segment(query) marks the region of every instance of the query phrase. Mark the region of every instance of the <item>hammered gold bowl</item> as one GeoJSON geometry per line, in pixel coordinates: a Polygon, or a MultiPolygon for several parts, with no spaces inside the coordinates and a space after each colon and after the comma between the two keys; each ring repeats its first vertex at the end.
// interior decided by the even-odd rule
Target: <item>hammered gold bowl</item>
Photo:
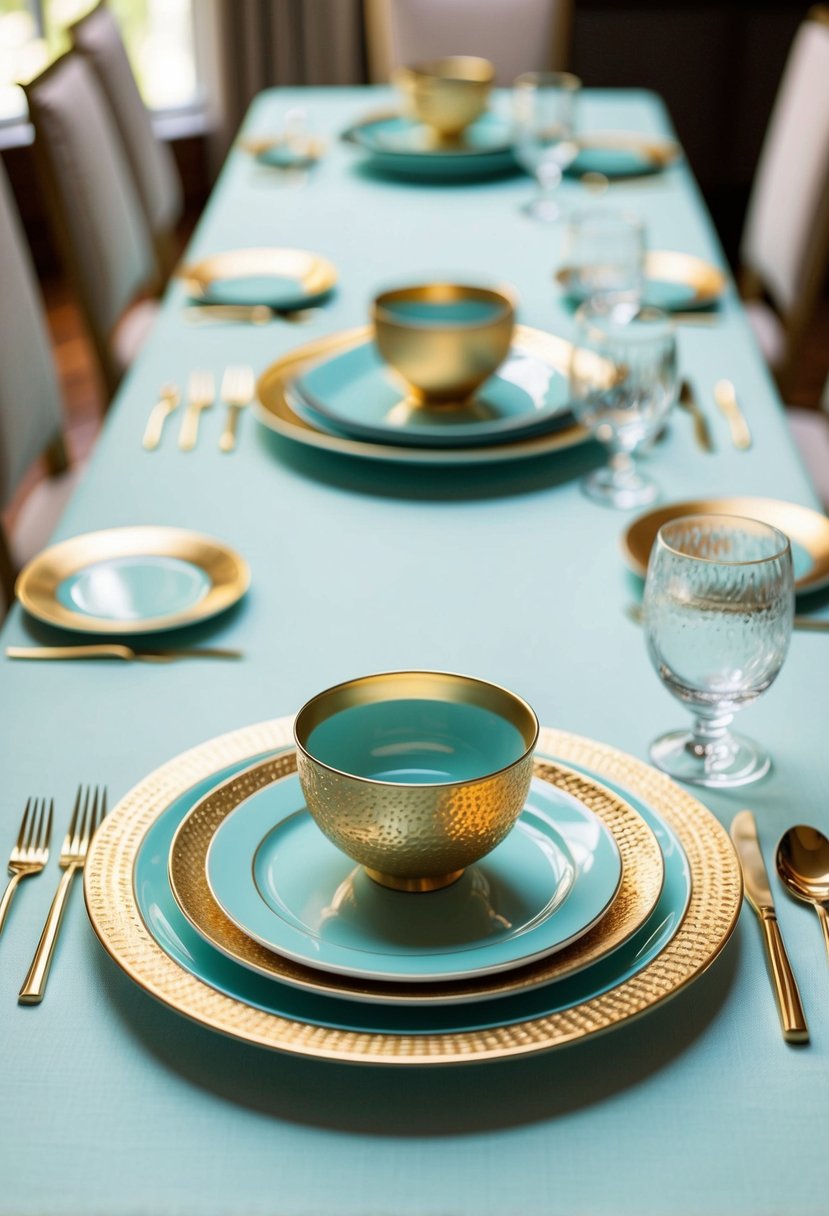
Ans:
{"type": "Polygon", "coordinates": [[[447,283],[433,283],[387,291],[374,298],[372,310],[376,344],[382,358],[403,378],[413,399],[423,404],[458,403],[469,397],[498,367],[508,355],[515,324],[515,300],[507,290],[447,283]]]}
{"type": "Polygon", "coordinates": [[[370,675],[337,685],[315,696],[300,709],[294,724],[298,773],[308,809],[324,834],[380,884],[402,891],[423,892],[443,888],[458,879],[465,868],[491,851],[510,831],[524,804],[532,775],[533,753],[539,730],[536,714],[521,697],[494,684],[468,676],[433,671],[401,671],[370,675]]]}
{"type": "Polygon", "coordinates": [[[486,59],[469,56],[450,56],[397,69],[393,76],[394,83],[402,90],[415,117],[433,129],[441,140],[454,141],[484,111],[494,78],[494,65],[486,59]]]}

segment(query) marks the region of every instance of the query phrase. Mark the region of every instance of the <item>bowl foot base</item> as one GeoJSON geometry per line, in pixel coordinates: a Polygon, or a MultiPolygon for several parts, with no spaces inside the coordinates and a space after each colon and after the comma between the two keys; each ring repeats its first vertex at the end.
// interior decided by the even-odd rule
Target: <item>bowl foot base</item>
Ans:
{"type": "Polygon", "coordinates": [[[414,893],[424,893],[442,889],[456,882],[464,873],[463,869],[444,875],[410,878],[386,874],[364,866],[367,875],[376,883],[390,889],[414,893]]]}

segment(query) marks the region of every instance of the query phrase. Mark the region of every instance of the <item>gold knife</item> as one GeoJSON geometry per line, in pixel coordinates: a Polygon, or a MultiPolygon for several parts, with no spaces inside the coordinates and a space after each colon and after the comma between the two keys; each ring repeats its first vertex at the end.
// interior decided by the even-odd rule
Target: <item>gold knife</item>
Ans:
{"type": "Polygon", "coordinates": [[[106,660],[110,659],[164,663],[179,659],[201,658],[234,660],[242,658],[242,652],[236,649],[209,647],[190,647],[185,649],[137,650],[122,644],[112,643],[93,644],[58,647],[24,647],[10,646],[6,648],[6,657],[15,660],[106,660]]]}
{"type": "Polygon", "coordinates": [[[777,918],[767,872],[760,848],[755,818],[750,810],[741,810],[731,823],[730,834],[741,864],[746,897],[760,920],[784,1037],[789,1042],[809,1042],[809,1033],[798,989],[784,945],[777,918]]]}
{"type": "Polygon", "coordinates": [[[732,441],[735,447],[740,450],[746,450],[752,446],[752,436],[746,419],[739,405],[734,385],[730,380],[723,379],[716,382],[714,389],[714,398],[717,406],[728,422],[732,441]]]}
{"type": "Polygon", "coordinates": [[[680,390],[677,400],[678,405],[689,414],[693,421],[695,438],[698,445],[704,452],[711,453],[715,450],[707,419],[698,402],[692,386],[688,379],[682,379],[680,390]]]}
{"type": "Polygon", "coordinates": [[[157,449],[160,442],[166,417],[177,408],[180,403],[180,393],[178,388],[173,382],[162,386],[158,400],[151,411],[143,437],[143,447],[150,451],[157,449]]]}

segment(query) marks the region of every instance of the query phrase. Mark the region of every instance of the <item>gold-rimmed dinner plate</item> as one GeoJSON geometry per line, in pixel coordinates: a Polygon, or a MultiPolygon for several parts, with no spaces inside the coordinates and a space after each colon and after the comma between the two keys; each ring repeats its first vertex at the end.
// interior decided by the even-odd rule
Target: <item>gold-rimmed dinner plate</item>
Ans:
{"type": "Polygon", "coordinates": [[[623,552],[628,563],[636,574],[645,577],[652,547],[660,526],[682,516],[698,514],[721,514],[752,518],[776,527],[789,537],[792,549],[796,593],[810,592],[829,585],[829,518],[814,510],[794,503],[758,497],[725,497],[683,501],[654,509],[633,520],[621,538],[623,552]]]}
{"type": "MultiPolygon", "coordinates": [[[[450,466],[472,463],[493,463],[546,454],[587,442],[590,434],[582,427],[575,424],[515,441],[473,447],[425,448],[364,441],[333,433],[314,426],[307,414],[300,415],[292,402],[292,385],[297,376],[323,359],[365,343],[372,335],[371,327],[366,326],[317,339],[294,350],[279,359],[262,373],[257,384],[257,400],[253,406],[254,414],[261,423],[283,437],[303,445],[341,454],[388,462],[450,466]]],[[[554,366],[566,369],[569,361],[570,343],[563,339],[526,326],[516,326],[514,342],[552,362],[554,366]]]]}
{"type": "Polygon", "coordinates": [[[197,262],[180,267],[177,273],[194,301],[213,304],[252,305],[262,304],[278,309],[286,310],[303,308],[328,295],[337,283],[337,272],[334,264],[317,253],[291,248],[244,248],[216,253],[197,262]]]}
{"type": "Polygon", "coordinates": [[[666,877],[669,865],[684,896],[660,912],[661,901],[640,932],[603,961],[559,982],[497,1000],[457,1006],[405,1006],[371,1005],[309,993],[252,973],[209,947],[183,918],[170,892],[167,867],[174,829],[197,799],[257,757],[292,746],[290,717],[235,731],[178,756],[140,782],[117,806],[97,832],[84,871],[84,892],[92,926],[109,955],[145,992],[201,1025],[249,1043],[312,1058],[356,1063],[417,1067],[486,1061],[542,1052],[607,1031],[645,1013],[686,989],[719,956],[735,927],[743,896],[739,866],[726,831],[694,797],[648,765],[602,744],[550,728],[540,731],[540,752],[590,774],[639,806],[662,835],[666,877]],[[212,978],[201,978],[193,957],[203,955],[212,978]],[[141,907],[147,887],[156,883],[166,887],[141,907]]]}
{"type": "Polygon", "coordinates": [[[596,131],[579,133],[575,141],[578,147],[577,157],[566,169],[569,175],[599,174],[611,180],[616,177],[626,177],[658,172],[676,162],[683,154],[680,145],[674,141],[642,134],[638,132],[614,131],[596,131]]]}
{"type": "MultiPolygon", "coordinates": [[[[726,287],[726,276],[718,267],[694,255],[676,251],[654,250],[647,253],[645,259],[644,303],[668,311],[689,310],[710,307],[720,299],[726,287]]],[[[584,299],[583,295],[573,289],[573,267],[563,266],[556,273],[556,279],[566,293],[574,299],[584,299]]]]}
{"type": "MultiPolygon", "coordinates": [[[[287,955],[269,950],[236,924],[223,909],[210,885],[209,849],[227,820],[242,804],[276,783],[296,780],[296,791],[285,786],[284,793],[301,811],[302,799],[297,780],[294,750],[255,764],[211,791],[185,816],[175,835],[169,857],[169,880],[176,902],[196,931],[221,953],[255,972],[311,992],[382,1004],[445,1004],[470,1002],[517,993],[571,975],[606,956],[635,933],[651,913],[663,887],[664,867],[660,849],[652,830],[625,800],[582,773],[540,760],[535,764],[535,777],[550,789],[551,796],[577,800],[615,840],[622,865],[621,883],[614,899],[595,926],[585,935],[566,948],[513,970],[491,974],[469,975],[457,980],[402,982],[377,981],[368,975],[336,974],[320,965],[304,965],[287,955]]],[[[293,827],[298,822],[296,813],[289,820],[293,827]]]]}
{"type": "Polygon", "coordinates": [[[227,610],[245,594],[250,582],[250,570],[244,559],[231,548],[210,537],[181,529],[158,526],[122,527],[78,535],[47,548],[26,565],[18,577],[15,590],[18,599],[30,615],[50,625],[80,633],[127,635],[160,632],[196,623],[227,610]]]}

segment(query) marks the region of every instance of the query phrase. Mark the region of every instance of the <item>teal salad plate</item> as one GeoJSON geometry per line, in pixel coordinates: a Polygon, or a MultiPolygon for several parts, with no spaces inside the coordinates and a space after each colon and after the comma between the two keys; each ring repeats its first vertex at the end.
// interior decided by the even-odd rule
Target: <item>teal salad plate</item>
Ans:
{"type": "Polygon", "coordinates": [[[385,172],[427,179],[470,179],[516,171],[518,167],[514,154],[510,124],[493,114],[484,114],[467,128],[456,141],[441,142],[430,128],[416,120],[397,113],[384,113],[365,118],[346,129],[342,134],[342,139],[369,154],[371,164],[385,172]]]}
{"type": "Polygon", "coordinates": [[[508,358],[468,401],[437,406],[420,403],[407,396],[404,383],[381,358],[372,339],[330,356],[302,372],[292,383],[289,394],[292,407],[316,427],[358,440],[416,447],[441,447],[489,445],[571,427],[575,421],[570,408],[567,372],[568,344],[551,340],[547,350],[539,349],[538,341],[524,341],[519,328],[508,358]]]}
{"type": "Polygon", "coordinates": [[[264,305],[287,311],[301,309],[321,301],[331,293],[337,283],[337,272],[332,263],[318,254],[296,248],[247,248],[216,253],[198,262],[186,265],[178,271],[192,300],[200,304],[248,306],[264,305]]]}
{"type": "MultiPolygon", "coordinates": [[[[629,791],[602,777],[601,782],[627,801],[644,820],[657,839],[664,861],[664,884],[653,911],[637,931],[613,952],[574,975],[504,997],[459,1005],[419,1002],[414,1006],[397,1004],[390,993],[389,1002],[368,1005],[360,1001],[316,993],[259,975],[216,950],[192,926],[178,906],[169,881],[168,863],[173,840],[183,821],[206,795],[256,762],[256,756],[225,767],[193,785],[162,812],[144,835],[133,868],[133,888],[139,914],[148,932],[167,957],[183,970],[214,990],[249,1007],[309,1025],[353,1032],[415,1034],[487,1030],[557,1013],[590,1000],[636,976],[659,956],[680,928],[691,894],[691,873],[676,833],[645,803],[629,791]]],[[[590,777],[589,770],[571,764],[590,777]]]]}
{"type": "MultiPolygon", "coordinates": [[[[718,303],[726,289],[727,283],[725,274],[720,268],[696,256],[678,251],[653,250],[646,252],[644,266],[645,278],[643,294],[644,303],[668,312],[710,308],[718,303]]],[[[556,272],[556,279],[570,299],[578,303],[586,298],[587,292],[578,290],[578,280],[573,266],[563,266],[556,272]]]]}
{"type": "Polygon", "coordinates": [[[581,176],[587,173],[609,178],[632,177],[658,172],[675,162],[681,156],[681,149],[675,142],[633,132],[610,131],[582,133],[577,136],[578,152],[565,171],[569,176],[581,176]]]}
{"type": "Polygon", "coordinates": [[[252,795],[227,817],[212,840],[207,859],[207,878],[212,894],[225,913],[243,932],[269,949],[311,967],[378,981],[437,981],[492,974],[558,951],[587,932],[605,912],[618,890],[623,870],[615,840],[600,819],[570,794],[534,778],[523,813],[504,841],[448,888],[419,896],[382,888],[323,835],[304,806],[298,777],[292,774],[252,795]]]}

